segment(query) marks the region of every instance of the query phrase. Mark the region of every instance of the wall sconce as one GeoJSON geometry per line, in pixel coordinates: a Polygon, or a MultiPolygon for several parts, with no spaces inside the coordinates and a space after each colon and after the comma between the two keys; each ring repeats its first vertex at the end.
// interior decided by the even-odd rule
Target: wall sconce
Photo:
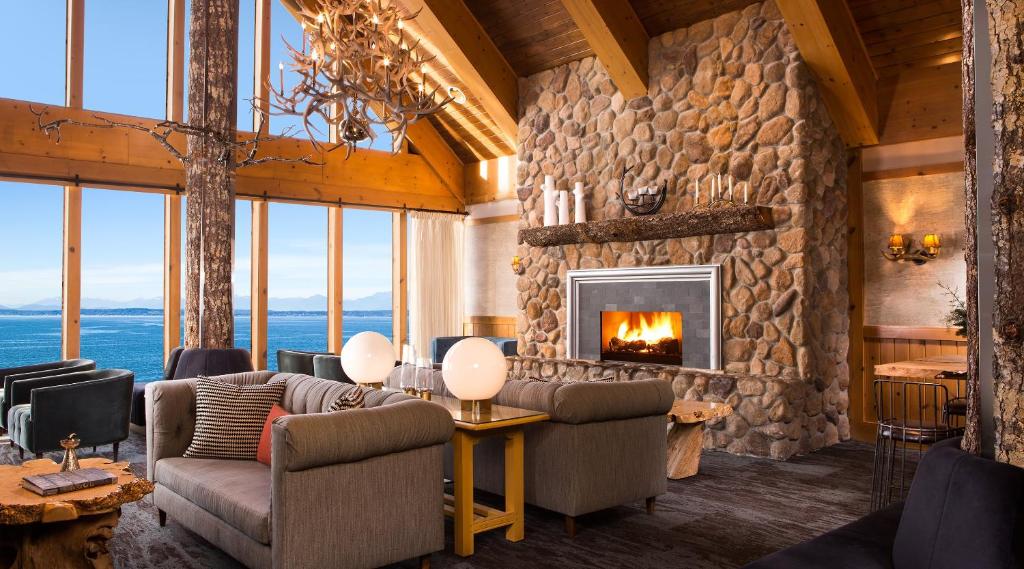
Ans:
{"type": "Polygon", "coordinates": [[[524,269],[522,265],[521,260],[519,256],[513,256],[511,266],[513,273],[518,275],[522,274],[524,269]]]}
{"type": "Polygon", "coordinates": [[[922,240],[923,249],[913,250],[909,247],[911,240],[900,234],[894,233],[888,239],[888,251],[882,251],[882,255],[887,259],[894,262],[909,261],[921,265],[938,257],[941,247],[941,237],[935,233],[926,234],[922,240]]]}

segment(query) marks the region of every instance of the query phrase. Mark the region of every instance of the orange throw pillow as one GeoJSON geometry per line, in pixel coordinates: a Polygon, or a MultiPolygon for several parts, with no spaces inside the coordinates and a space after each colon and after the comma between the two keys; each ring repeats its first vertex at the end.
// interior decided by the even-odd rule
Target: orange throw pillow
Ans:
{"type": "Polygon", "coordinates": [[[275,403],[272,407],[267,417],[259,440],[256,458],[258,462],[265,464],[269,466],[271,463],[271,438],[272,424],[275,419],[282,416],[287,416],[291,414],[275,403]]]}

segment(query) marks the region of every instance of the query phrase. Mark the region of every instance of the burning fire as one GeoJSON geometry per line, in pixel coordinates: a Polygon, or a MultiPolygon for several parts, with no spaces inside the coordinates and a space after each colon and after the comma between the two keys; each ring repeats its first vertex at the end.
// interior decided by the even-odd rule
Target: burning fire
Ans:
{"type": "Polygon", "coordinates": [[[666,312],[656,312],[658,313],[638,314],[635,320],[639,320],[634,327],[628,319],[621,322],[615,336],[622,341],[629,342],[642,341],[649,345],[657,345],[661,339],[674,338],[674,332],[670,315],[666,312]],[[650,320],[647,319],[650,314],[650,320]]]}

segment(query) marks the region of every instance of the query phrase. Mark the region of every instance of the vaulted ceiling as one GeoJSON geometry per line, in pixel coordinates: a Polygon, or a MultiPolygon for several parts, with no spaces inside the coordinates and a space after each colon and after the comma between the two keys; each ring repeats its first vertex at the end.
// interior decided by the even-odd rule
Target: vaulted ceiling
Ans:
{"type": "MultiPolygon", "coordinates": [[[[516,79],[595,54],[593,48],[566,5],[591,4],[574,0],[397,0],[407,9],[421,12],[410,27],[438,58],[434,66],[439,80],[462,88],[468,98],[466,105],[454,105],[430,119],[432,127],[464,164],[515,153],[517,98],[516,79]]],[[[960,132],[959,64],[962,39],[959,0],[845,0],[877,78],[878,142],[885,143],[953,135],[960,132]]],[[[754,0],[612,0],[611,4],[627,2],[650,38],[751,5],[754,0]]],[[[284,0],[286,4],[319,0],[284,0]]]]}

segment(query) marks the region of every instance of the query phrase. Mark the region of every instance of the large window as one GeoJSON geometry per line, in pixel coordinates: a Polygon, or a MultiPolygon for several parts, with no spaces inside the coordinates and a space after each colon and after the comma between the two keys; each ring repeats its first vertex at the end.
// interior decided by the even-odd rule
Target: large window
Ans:
{"type": "Polygon", "coordinates": [[[276,353],[279,348],[311,351],[325,351],[327,347],[326,291],[327,275],[327,225],[324,207],[305,205],[271,203],[269,208],[268,295],[268,367],[276,370],[276,353]]]}
{"type": "MultiPolygon", "coordinates": [[[[253,129],[253,119],[252,100],[254,96],[255,53],[255,2],[251,0],[240,0],[239,5],[239,37],[238,59],[237,122],[237,128],[245,132],[253,129]]],[[[274,0],[275,5],[281,2],[274,0]]]]}
{"type": "Polygon", "coordinates": [[[234,261],[232,276],[235,346],[252,351],[251,340],[251,320],[250,316],[251,300],[251,240],[252,202],[245,200],[236,200],[235,205],[236,216],[235,223],[234,261]]]}
{"type": "MultiPolygon", "coordinates": [[[[105,0],[85,2],[85,55],[83,79],[83,106],[88,109],[145,117],[164,118],[166,105],[167,1],[105,0]]],[[[32,2],[19,4],[36,5],[32,2]]]]}
{"type": "Polygon", "coordinates": [[[162,342],[163,334],[162,298],[163,200],[161,194],[93,189],[87,189],[83,191],[82,220],[81,333],[81,356],[96,361],[99,368],[126,368],[134,372],[139,382],[161,378],[163,366],[162,342]]]}
{"type": "Polygon", "coordinates": [[[0,97],[32,101],[63,106],[65,99],[65,0],[37,0],[32,2],[5,1],[0,8],[0,67],[4,76],[0,83],[0,97]]]}
{"type": "Polygon", "coordinates": [[[392,213],[388,212],[353,209],[346,208],[344,212],[343,231],[343,341],[362,331],[375,331],[392,338],[392,213]]]}
{"type": "Polygon", "coordinates": [[[0,368],[60,359],[61,317],[62,188],[42,185],[0,182],[0,368]]]}

